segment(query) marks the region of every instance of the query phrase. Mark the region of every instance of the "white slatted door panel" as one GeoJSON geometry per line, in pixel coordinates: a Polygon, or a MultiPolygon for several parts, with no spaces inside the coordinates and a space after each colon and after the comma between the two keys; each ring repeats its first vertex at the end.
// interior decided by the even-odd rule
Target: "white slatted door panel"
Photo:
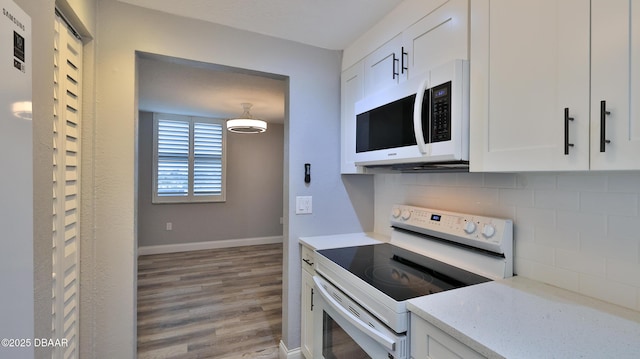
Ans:
{"type": "Polygon", "coordinates": [[[68,347],[54,348],[53,358],[78,358],[79,276],[79,215],[80,199],[80,126],[82,43],[72,33],[60,19],[56,18],[55,54],[54,97],[55,101],[53,121],[53,204],[53,306],[52,338],[67,340],[68,347]]]}
{"type": "Polygon", "coordinates": [[[59,21],[55,21],[54,26],[55,31],[54,42],[54,103],[52,120],[53,124],[52,155],[52,197],[53,195],[52,207],[52,268],[52,338],[57,338],[57,315],[56,304],[58,300],[57,291],[58,282],[57,275],[59,265],[57,260],[58,252],[57,240],[59,231],[58,227],[58,205],[60,196],[58,187],[59,179],[59,162],[58,158],[59,148],[59,120],[58,111],[60,98],[59,97],[59,41],[59,29],[60,25],[59,21]]]}

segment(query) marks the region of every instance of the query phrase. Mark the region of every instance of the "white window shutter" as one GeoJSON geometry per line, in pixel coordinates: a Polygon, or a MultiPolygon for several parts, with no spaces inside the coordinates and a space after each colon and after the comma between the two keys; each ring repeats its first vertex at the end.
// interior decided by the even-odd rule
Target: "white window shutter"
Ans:
{"type": "Polygon", "coordinates": [[[194,126],[194,195],[199,196],[214,195],[219,196],[222,194],[223,176],[223,144],[222,140],[224,128],[221,124],[200,123],[196,122],[194,126]]]}
{"type": "Polygon", "coordinates": [[[154,152],[153,203],[221,202],[225,200],[225,142],[226,136],[224,120],[168,114],[154,113],[154,152]]]}
{"type": "Polygon", "coordinates": [[[158,197],[173,196],[188,196],[189,192],[189,155],[190,127],[188,122],[167,120],[159,120],[157,126],[157,192],[158,197]]]}

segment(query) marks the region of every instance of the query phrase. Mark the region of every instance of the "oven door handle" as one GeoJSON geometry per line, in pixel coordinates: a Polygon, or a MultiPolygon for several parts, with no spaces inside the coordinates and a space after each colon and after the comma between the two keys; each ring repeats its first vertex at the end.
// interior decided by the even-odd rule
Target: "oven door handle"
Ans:
{"type": "Polygon", "coordinates": [[[337,311],[346,319],[360,330],[379,343],[391,351],[395,351],[396,342],[388,336],[376,330],[355,316],[349,311],[338,303],[323,286],[321,281],[314,275],[313,279],[322,297],[333,309],[337,311]]]}

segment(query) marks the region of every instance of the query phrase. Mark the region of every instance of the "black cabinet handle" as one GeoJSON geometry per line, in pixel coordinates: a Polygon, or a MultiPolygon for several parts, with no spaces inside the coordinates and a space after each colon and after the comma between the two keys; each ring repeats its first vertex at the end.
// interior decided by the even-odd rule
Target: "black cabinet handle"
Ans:
{"type": "Polygon", "coordinates": [[[404,47],[401,47],[401,73],[404,74],[408,69],[408,52],[405,52],[404,47]],[[407,56],[407,60],[405,64],[405,56],[407,56]]]}
{"type": "Polygon", "coordinates": [[[313,266],[314,263],[310,261],[311,260],[304,258],[306,259],[303,259],[304,262],[311,266],[313,266]]]}
{"type": "Polygon", "coordinates": [[[601,128],[600,135],[600,152],[605,152],[605,145],[611,142],[611,141],[606,139],[606,115],[610,115],[610,111],[606,111],[606,101],[602,100],[600,104],[600,124],[601,128]]]}
{"type": "Polygon", "coordinates": [[[310,310],[313,311],[314,303],[314,290],[315,289],[311,288],[311,297],[310,310]]]}
{"type": "Polygon", "coordinates": [[[399,76],[399,72],[398,74],[396,65],[399,61],[399,60],[396,56],[395,52],[393,53],[392,70],[392,77],[395,81],[397,75],[398,76],[399,76]]]}
{"type": "Polygon", "coordinates": [[[569,121],[573,121],[575,119],[571,117],[569,117],[569,108],[564,108],[564,154],[567,155],[569,154],[569,147],[573,147],[575,145],[571,143],[569,143],[569,121]]]}

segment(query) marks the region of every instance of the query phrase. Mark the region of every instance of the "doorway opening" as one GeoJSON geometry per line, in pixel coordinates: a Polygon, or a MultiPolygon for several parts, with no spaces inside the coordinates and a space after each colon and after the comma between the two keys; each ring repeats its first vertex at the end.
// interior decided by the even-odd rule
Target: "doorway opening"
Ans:
{"type": "MultiPolygon", "coordinates": [[[[147,53],[138,52],[136,58],[137,94],[138,103],[136,157],[136,236],[139,256],[155,254],[170,255],[177,252],[192,252],[198,250],[210,250],[209,255],[234,254],[260,245],[278,255],[277,262],[282,263],[283,219],[286,101],[288,94],[288,78],[284,76],[147,53]],[[267,131],[259,134],[226,133],[226,194],[224,202],[197,203],[153,203],[154,150],[153,141],[153,113],[159,113],[220,119],[234,118],[242,113],[242,103],[252,103],[252,115],[269,123],[267,131]]],[[[216,271],[222,273],[225,269],[215,265],[204,273],[199,272],[192,275],[216,278],[216,271]]],[[[282,274],[275,271],[271,279],[282,282],[282,274]]],[[[205,300],[201,305],[210,307],[216,304],[214,300],[209,303],[205,300]]],[[[182,324],[186,330],[194,324],[187,321],[182,324]]],[[[195,312],[208,310],[204,308],[190,308],[195,312]]],[[[177,333],[181,333],[180,328],[172,328],[177,333]]],[[[162,287],[161,279],[156,285],[162,287]]],[[[207,284],[193,284],[197,287],[207,284]]]]}

